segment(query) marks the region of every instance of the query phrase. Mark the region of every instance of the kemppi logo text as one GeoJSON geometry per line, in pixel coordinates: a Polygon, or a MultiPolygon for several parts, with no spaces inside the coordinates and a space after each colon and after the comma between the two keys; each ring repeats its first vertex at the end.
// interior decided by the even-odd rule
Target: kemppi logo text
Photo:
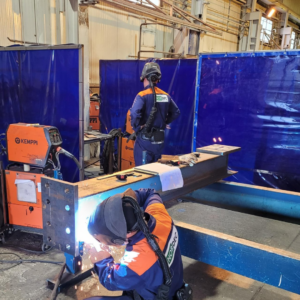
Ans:
{"type": "Polygon", "coordinates": [[[36,140],[21,139],[17,137],[16,139],[15,137],[15,142],[18,144],[23,143],[21,144],[25,144],[38,145],[38,141],[36,140]]]}
{"type": "Polygon", "coordinates": [[[127,146],[125,146],[125,149],[128,150],[132,150],[133,152],[134,149],[127,146]]]}

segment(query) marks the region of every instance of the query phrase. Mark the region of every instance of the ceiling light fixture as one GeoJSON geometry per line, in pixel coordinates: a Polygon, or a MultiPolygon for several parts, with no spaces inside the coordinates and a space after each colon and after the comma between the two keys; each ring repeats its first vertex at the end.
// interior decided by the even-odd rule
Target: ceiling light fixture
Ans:
{"type": "Polygon", "coordinates": [[[266,12],[267,18],[270,18],[275,14],[276,10],[275,6],[269,6],[266,11],[265,14],[266,12]]]}

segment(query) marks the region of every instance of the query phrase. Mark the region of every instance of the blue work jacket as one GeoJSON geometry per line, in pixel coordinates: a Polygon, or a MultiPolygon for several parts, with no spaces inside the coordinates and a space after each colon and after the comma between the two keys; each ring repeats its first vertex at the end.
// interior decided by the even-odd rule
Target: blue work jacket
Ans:
{"type": "MultiPolygon", "coordinates": [[[[99,277],[99,280],[104,287],[111,291],[129,291],[136,290],[139,295],[145,300],[154,300],[159,287],[163,282],[163,272],[157,256],[148,243],[143,233],[139,232],[132,237],[126,247],[125,253],[120,263],[115,263],[112,257],[107,258],[95,264],[95,269],[99,277]]],[[[150,217],[148,224],[150,230],[157,238],[158,245],[165,255],[172,274],[172,283],[169,295],[170,300],[175,296],[176,291],[182,287],[183,283],[183,268],[181,254],[178,242],[178,232],[159,195],[154,189],[141,189],[135,191],[139,204],[150,217]]]]}
{"type": "MultiPolygon", "coordinates": [[[[145,125],[150,113],[151,109],[154,104],[154,99],[152,91],[149,84],[144,90],[137,94],[137,95],[130,110],[131,121],[131,125],[134,131],[137,132],[139,131],[141,126],[145,125]]],[[[158,111],[156,113],[155,120],[152,127],[163,129],[180,115],[180,111],[176,104],[171,97],[167,93],[155,86],[156,97],[157,107],[158,111]]]]}

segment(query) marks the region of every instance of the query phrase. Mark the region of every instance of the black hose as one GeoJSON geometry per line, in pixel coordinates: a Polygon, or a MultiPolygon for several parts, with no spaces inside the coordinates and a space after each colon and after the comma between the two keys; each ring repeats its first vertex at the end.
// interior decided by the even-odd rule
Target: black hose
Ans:
{"type": "Polygon", "coordinates": [[[164,284],[169,287],[171,286],[172,278],[171,272],[167,261],[164,254],[160,248],[155,238],[156,238],[152,233],[151,235],[149,228],[144,219],[143,213],[140,208],[137,202],[129,197],[127,197],[123,199],[123,201],[128,202],[133,206],[136,215],[139,228],[144,234],[149,244],[158,257],[160,263],[163,271],[164,279],[165,283],[164,284]]]}
{"type": "Polygon", "coordinates": [[[156,94],[155,90],[154,85],[151,79],[149,79],[151,89],[152,89],[153,96],[154,100],[153,107],[151,109],[149,116],[143,129],[145,131],[149,133],[153,126],[153,125],[157,111],[156,104],[156,94]]]}
{"type": "Polygon", "coordinates": [[[61,148],[58,153],[61,154],[63,154],[68,157],[72,159],[76,164],[79,170],[82,170],[82,168],[79,162],[75,156],[69,152],[62,148],[61,148]]]}
{"type": "Polygon", "coordinates": [[[57,264],[59,265],[63,263],[63,262],[52,261],[44,260],[25,260],[21,258],[18,254],[9,252],[4,252],[6,253],[0,253],[0,255],[13,255],[20,259],[16,260],[0,260],[0,264],[13,264],[15,265],[4,269],[0,268],[0,271],[3,271],[8,270],[19,265],[23,263],[42,263],[57,264]]]}
{"type": "MultiPolygon", "coordinates": [[[[113,155],[114,165],[116,160],[114,156],[115,149],[114,144],[115,138],[123,135],[121,131],[118,129],[112,129],[109,133],[112,137],[112,138],[105,141],[103,149],[101,161],[101,165],[103,166],[104,174],[108,174],[109,170],[109,163],[110,153],[114,154],[113,155]]],[[[113,171],[117,171],[118,170],[117,167],[113,167],[113,171]]],[[[119,152],[118,155],[121,155],[119,152]]]]}

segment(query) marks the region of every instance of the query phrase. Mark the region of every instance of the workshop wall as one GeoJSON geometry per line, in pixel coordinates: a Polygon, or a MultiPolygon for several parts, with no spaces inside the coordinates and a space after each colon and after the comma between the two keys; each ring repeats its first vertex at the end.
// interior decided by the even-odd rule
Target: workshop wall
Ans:
{"type": "MultiPolygon", "coordinates": [[[[164,60],[157,60],[161,68],[162,74],[162,79],[158,86],[169,94],[176,103],[181,111],[180,117],[171,124],[171,130],[166,130],[166,138],[164,154],[181,154],[191,152],[193,124],[195,89],[196,69],[197,59],[174,59],[164,60]]],[[[143,86],[139,79],[145,61],[111,60],[100,60],[100,77],[101,81],[100,90],[101,106],[100,115],[101,131],[106,134],[113,128],[121,128],[125,132],[125,121],[127,112],[131,107],[137,93],[143,90],[143,86]]]]}
{"type": "MultiPolygon", "coordinates": [[[[147,18],[144,16],[135,14],[125,9],[119,9],[115,6],[111,5],[104,1],[101,1],[97,7],[89,7],[89,38],[90,68],[90,85],[99,85],[99,59],[136,59],[139,51],[139,36],[140,26],[147,18]]],[[[158,25],[150,25],[142,28],[142,33],[141,50],[147,50],[168,51],[173,42],[173,29],[158,25]]],[[[141,57],[153,57],[160,58],[164,55],[157,53],[142,53],[141,57]]]]}
{"type": "Polygon", "coordinates": [[[300,77],[299,72],[300,52],[294,51],[286,53],[273,51],[268,53],[260,52],[252,54],[238,53],[214,55],[204,55],[202,59],[199,95],[198,100],[199,109],[196,125],[196,147],[204,146],[215,143],[233,146],[241,146],[243,150],[230,156],[229,161],[229,166],[240,173],[227,179],[228,180],[251,184],[300,192],[300,170],[298,164],[298,159],[300,147],[299,131],[300,125],[300,77]]]}
{"type": "MultiPolygon", "coordinates": [[[[79,159],[79,49],[49,50],[28,50],[23,51],[0,51],[0,133],[5,133],[9,124],[18,122],[33,123],[56,126],[60,131],[63,141],[62,147],[73,154],[79,159]]],[[[75,162],[61,155],[62,173],[65,180],[75,182],[79,180],[79,175],[75,162]]]]}
{"type": "Polygon", "coordinates": [[[210,0],[208,4],[204,6],[203,15],[203,20],[217,29],[222,32],[222,36],[218,36],[210,33],[205,34],[201,34],[200,43],[200,47],[199,52],[232,52],[238,50],[238,42],[239,30],[241,14],[241,4],[238,4],[235,2],[227,0],[210,0]]]}
{"type": "Polygon", "coordinates": [[[14,42],[10,42],[8,38],[15,40],[27,41],[33,43],[56,44],[56,18],[55,5],[56,1],[54,0],[45,1],[27,0],[1,0],[0,3],[0,46],[8,46],[16,43],[14,42]]]}
{"type": "MultiPolygon", "coordinates": [[[[283,0],[282,3],[288,7],[296,13],[296,14],[300,15],[300,9],[299,0],[283,0]]],[[[270,2],[275,2],[273,1],[272,1],[270,2]]]]}
{"type": "Polygon", "coordinates": [[[1,27],[0,34],[0,46],[6,46],[11,45],[11,44],[7,38],[8,37],[12,39],[21,39],[22,34],[21,33],[21,26],[22,28],[21,21],[21,17],[20,8],[17,2],[13,0],[1,0],[0,3],[0,29],[1,27]]]}

